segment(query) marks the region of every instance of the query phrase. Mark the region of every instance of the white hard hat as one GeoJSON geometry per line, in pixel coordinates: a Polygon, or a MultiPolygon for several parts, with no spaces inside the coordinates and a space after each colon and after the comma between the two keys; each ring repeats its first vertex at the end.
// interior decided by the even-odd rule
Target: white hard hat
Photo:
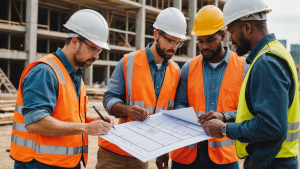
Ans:
{"type": "Polygon", "coordinates": [[[256,18],[255,14],[262,12],[262,18],[261,20],[266,20],[266,18],[265,14],[269,13],[273,10],[269,8],[264,1],[265,0],[228,0],[225,4],[223,10],[223,15],[224,25],[222,28],[226,27],[229,24],[234,21],[238,19],[246,20],[250,20],[251,19],[245,19],[250,16],[254,19],[252,20],[260,20],[257,16],[256,18]]]}
{"type": "MultiPolygon", "coordinates": [[[[95,11],[90,9],[83,9],[74,13],[69,19],[66,24],[62,25],[65,27],[70,30],[80,35],[89,40],[99,47],[104,48],[110,50],[109,46],[108,46],[107,42],[109,31],[109,29],[106,21],[102,15],[95,11]]],[[[75,37],[77,36],[73,34],[74,35],[67,35],[67,37],[75,37]]]]}
{"type": "Polygon", "coordinates": [[[169,7],[160,12],[156,19],[156,20],[153,25],[154,28],[161,30],[170,35],[176,37],[183,39],[187,39],[186,36],[186,31],[187,25],[186,20],[184,16],[179,9],[173,7],[169,7]]]}

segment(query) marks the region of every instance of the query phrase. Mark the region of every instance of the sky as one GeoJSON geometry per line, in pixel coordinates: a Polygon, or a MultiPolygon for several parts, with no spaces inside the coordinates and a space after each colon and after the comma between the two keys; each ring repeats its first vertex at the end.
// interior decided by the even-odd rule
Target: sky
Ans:
{"type": "Polygon", "coordinates": [[[287,48],[289,52],[290,50],[290,44],[299,44],[300,42],[300,1],[298,0],[265,0],[266,3],[273,11],[267,15],[267,22],[268,28],[270,33],[275,33],[276,38],[279,39],[283,39],[287,40],[287,48]]]}

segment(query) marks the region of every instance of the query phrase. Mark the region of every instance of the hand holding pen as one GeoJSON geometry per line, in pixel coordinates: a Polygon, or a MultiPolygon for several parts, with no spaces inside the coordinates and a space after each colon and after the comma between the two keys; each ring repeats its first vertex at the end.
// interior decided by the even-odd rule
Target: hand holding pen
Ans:
{"type": "MultiPolygon", "coordinates": [[[[110,122],[106,120],[96,108],[94,105],[93,107],[97,113],[101,118],[102,120],[108,123],[110,123],[110,122]]],[[[113,125],[112,127],[115,129],[113,125]]]]}

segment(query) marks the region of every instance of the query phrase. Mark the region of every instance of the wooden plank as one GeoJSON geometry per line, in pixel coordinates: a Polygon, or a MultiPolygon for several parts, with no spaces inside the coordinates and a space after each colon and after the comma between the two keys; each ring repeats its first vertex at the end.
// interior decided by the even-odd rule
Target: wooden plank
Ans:
{"type": "Polygon", "coordinates": [[[12,119],[11,121],[0,121],[0,125],[4,125],[11,124],[13,123],[12,119]]]}
{"type": "Polygon", "coordinates": [[[16,100],[0,100],[0,104],[16,104],[16,100]]]}
{"type": "Polygon", "coordinates": [[[15,109],[15,107],[2,107],[1,106],[0,111],[9,112],[13,112],[15,109]]]}
{"type": "Polygon", "coordinates": [[[1,104],[1,107],[15,107],[16,104],[1,104]]]}
{"type": "Polygon", "coordinates": [[[13,118],[14,114],[15,113],[8,113],[6,114],[0,114],[0,119],[2,119],[13,118]]]}

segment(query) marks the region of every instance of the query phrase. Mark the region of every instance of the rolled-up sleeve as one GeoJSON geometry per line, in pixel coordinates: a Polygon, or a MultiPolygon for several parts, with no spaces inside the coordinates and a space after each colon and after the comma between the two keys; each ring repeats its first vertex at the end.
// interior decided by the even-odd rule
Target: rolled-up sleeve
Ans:
{"type": "Polygon", "coordinates": [[[187,90],[187,82],[188,78],[189,70],[190,61],[186,62],[188,63],[185,63],[181,70],[181,75],[180,80],[175,97],[174,108],[175,109],[179,109],[189,107],[188,101],[187,90]]]}
{"type": "Polygon", "coordinates": [[[25,126],[30,125],[28,124],[34,123],[52,114],[56,106],[57,99],[58,93],[58,81],[56,76],[54,72],[50,66],[44,63],[40,63],[31,69],[29,73],[25,77],[22,82],[23,98],[23,104],[22,113],[24,116],[25,126]]]}
{"type": "Polygon", "coordinates": [[[104,94],[103,99],[103,105],[106,111],[111,115],[115,116],[111,111],[112,106],[117,103],[120,102],[124,104],[126,99],[126,95],[125,82],[123,71],[123,59],[121,59],[117,65],[109,81],[107,90],[106,91],[104,94]]]}

